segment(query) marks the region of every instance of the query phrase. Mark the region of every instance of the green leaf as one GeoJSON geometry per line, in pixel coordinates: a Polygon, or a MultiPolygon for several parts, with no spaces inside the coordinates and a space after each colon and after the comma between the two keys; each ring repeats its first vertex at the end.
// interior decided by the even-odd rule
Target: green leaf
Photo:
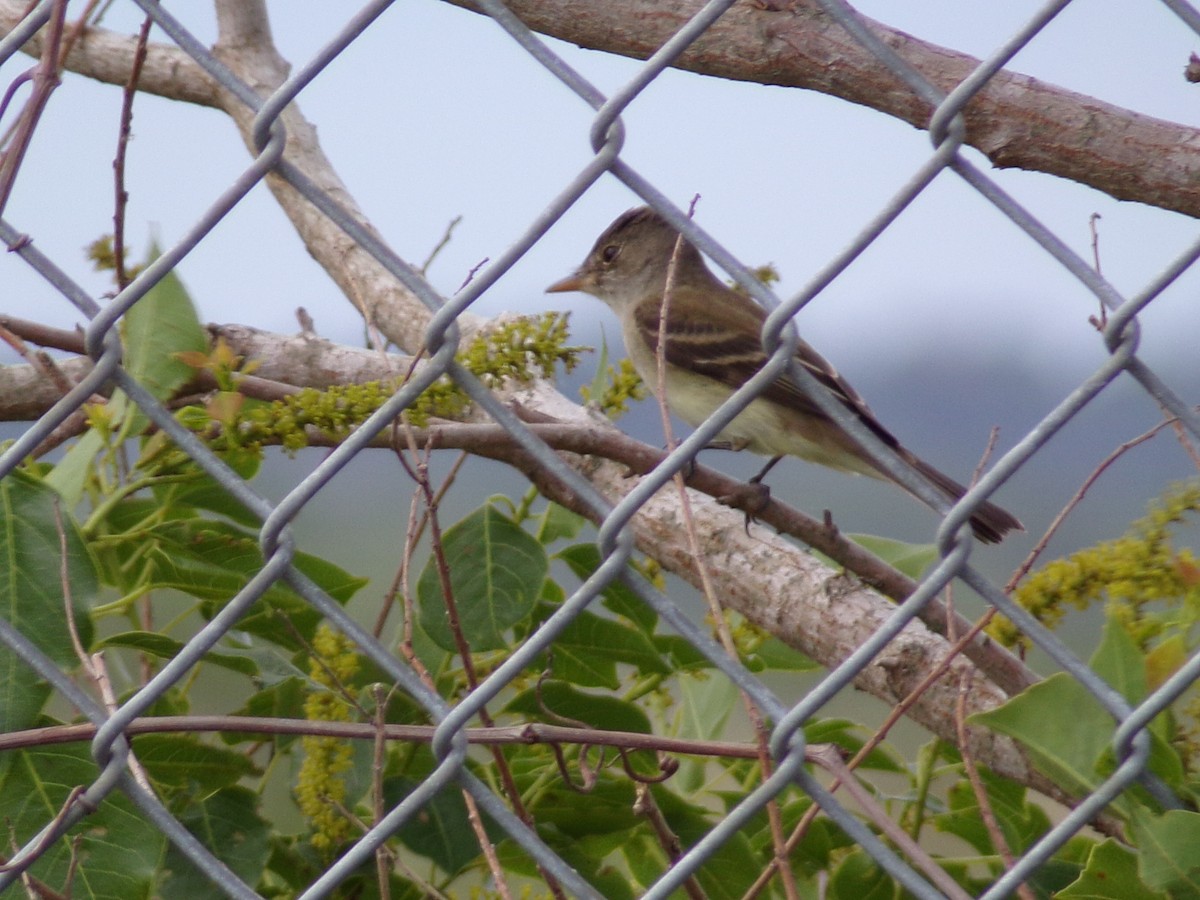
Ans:
{"type": "MultiPolygon", "coordinates": [[[[138,632],[125,632],[108,637],[96,643],[96,649],[108,647],[126,647],[162,659],[172,659],[184,648],[183,642],[155,632],[138,632]]],[[[204,661],[250,676],[258,675],[258,668],[252,660],[243,656],[210,652],[203,657],[204,661]]]]}
{"type": "MultiPolygon", "coordinates": [[[[552,850],[594,887],[598,895],[609,900],[632,900],[636,895],[631,888],[629,876],[622,867],[612,865],[596,847],[592,836],[584,835],[577,839],[561,833],[555,827],[541,827],[542,818],[538,816],[540,835],[552,850]]],[[[496,849],[500,865],[506,873],[541,882],[543,876],[527,853],[511,839],[507,838],[499,843],[496,849]]],[[[578,821],[578,794],[574,794],[575,812],[572,818],[578,821]]],[[[541,896],[531,892],[522,892],[530,896],[541,896]]],[[[628,833],[621,831],[623,837],[628,833]]]]}
{"type": "MultiPolygon", "coordinates": [[[[495,650],[509,646],[506,634],[512,627],[528,618],[534,610],[548,571],[548,559],[542,545],[510,519],[490,505],[475,511],[445,532],[442,549],[449,564],[449,586],[457,609],[461,633],[473,651],[495,650]]],[[[449,622],[436,558],[431,556],[418,579],[416,591],[421,625],[430,638],[442,649],[453,650],[456,646],[449,622]]]]}
{"type": "Polygon", "coordinates": [[[641,893],[662,874],[665,868],[665,860],[661,844],[648,834],[634,833],[622,845],[621,852],[627,862],[632,876],[641,893]]]}
{"type": "MultiPolygon", "coordinates": [[[[180,821],[212,852],[246,883],[254,887],[261,879],[270,856],[270,828],[259,812],[260,798],[246,787],[232,786],[193,802],[179,817],[180,821]]],[[[170,873],[158,896],[185,898],[193,900],[225,898],[227,894],[220,890],[172,845],[168,851],[165,869],[170,873]]]]}
{"type": "Polygon", "coordinates": [[[615,691],[620,685],[615,661],[606,657],[603,651],[588,644],[563,646],[556,639],[549,657],[549,667],[555,678],[583,687],[600,687],[615,691]]]}
{"type": "Polygon", "coordinates": [[[633,785],[628,779],[615,777],[606,771],[598,775],[596,782],[585,796],[558,780],[538,794],[529,811],[540,828],[552,825],[575,842],[587,836],[620,834],[636,828],[642,820],[634,811],[635,797],[633,785]]]}
{"type": "MultiPolygon", "coordinates": [[[[185,482],[158,486],[154,488],[155,499],[160,507],[182,510],[200,509],[213,512],[250,528],[256,529],[261,526],[261,519],[252,512],[211,476],[196,466],[190,479],[185,482]]],[[[256,475],[261,463],[261,454],[240,448],[222,451],[219,455],[242,479],[249,481],[256,475]]]]}
{"type": "MultiPolygon", "coordinates": [[[[194,377],[195,371],[178,357],[181,352],[207,353],[208,336],[181,281],[174,272],[169,272],[123,316],[120,325],[124,353],[123,368],[158,399],[167,399],[194,377]]],[[[92,475],[96,459],[110,443],[119,444],[122,437],[137,433],[145,425],[145,416],[120,392],[115,392],[103,411],[112,433],[106,435],[94,428],[84,433],[47,477],[47,482],[59,490],[72,509],[83,497],[86,484],[92,475]]],[[[156,246],[150,253],[151,262],[159,254],[156,246]]]]}
{"type": "MultiPolygon", "coordinates": [[[[761,870],[765,860],[758,857],[745,833],[739,832],[723,843],[708,858],[695,876],[706,896],[715,900],[733,900],[743,897],[761,870]]],[[[651,785],[651,792],[672,832],[678,836],[683,846],[689,847],[701,840],[712,828],[715,823],[712,813],[668,790],[665,785],[651,785]]]]}
{"type": "MultiPolygon", "coordinates": [[[[108,536],[104,571],[121,579],[117,586],[126,594],[171,588],[201,599],[203,615],[211,617],[265,565],[255,533],[231,522],[190,517],[145,524],[142,519],[148,504],[143,501],[129,501],[105,521],[118,533],[108,536]],[[127,528],[132,532],[128,541],[121,540],[120,530],[127,528]]],[[[291,649],[300,649],[304,640],[309,640],[321,616],[286,586],[277,582],[239,623],[240,629],[291,649]],[[280,615],[288,617],[290,627],[281,627],[280,615]]],[[[344,603],[368,582],[327,561],[304,553],[295,554],[293,564],[338,602],[344,603]]]]}
{"type": "MultiPolygon", "coordinates": [[[[126,900],[164,896],[156,889],[168,843],[164,835],[119,791],[114,791],[45,853],[32,867],[29,873],[59,892],[66,891],[69,876],[74,887],[71,897],[85,897],[89,900],[126,900]]],[[[72,790],[78,785],[90,784],[100,775],[86,744],[63,745],[32,751],[11,751],[12,760],[0,782],[0,820],[5,822],[6,843],[20,845],[29,840],[58,815],[72,790]]]]}
{"type": "Polygon", "coordinates": [[[45,483],[56,490],[63,499],[65,508],[74,510],[83,499],[88,481],[92,477],[96,458],[106,447],[105,440],[101,433],[94,428],[90,428],[71,444],[62,457],[45,477],[45,483]]]}
{"type": "MultiPolygon", "coordinates": [[[[61,496],[44,483],[18,470],[0,482],[0,610],[0,615],[56,663],[66,669],[74,669],[78,664],[67,616],[64,590],[69,590],[76,632],[84,648],[91,647],[93,628],[89,610],[98,598],[99,586],[93,561],[61,496]]],[[[6,647],[0,647],[0,733],[30,727],[50,692],[47,683],[6,647]]]]}
{"type": "Polygon", "coordinates": [[[160,784],[177,788],[198,789],[197,793],[206,794],[231,786],[243,777],[258,774],[259,770],[244,754],[224,748],[203,743],[193,734],[145,734],[134,738],[133,744],[138,758],[153,778],[160,784]]]}
{"type": "MultiPolygon", "coordinates": [[[[1000,707],[970,718],[1019,740],[1029,751],[1037,768],[1070,793],[1080,795],[1096,787],[1114,768],[1111,745],[1116,729],[1115,721],[1094,696],[1066,673],[1057,673],[1025,691],[1000,707]]],[[[1140,657],[1122,634],[1118,623],[1106,627],[1103,643],[1092,662],[1126,689],[1136,692],[1140,683],[1140,657]]],[[[1172,785],[1181,785],[1185,778],[1184,765],[1177,752],[1152,729],[1149,768],[1172,785]]]]}
{"type": "Polygon", "coordinates": [[[1134,842],[1141,852],[1139,870],[1142,879],[1152,890],[1168,892],[1172,897],[1200,897],[1200,813],[1182,810],[1171,810],[1159,816],[1152,816],[1140,810],[1133,817],[1134,842]]]}
{"type": "Polygon", "coordinates": [[[743,660],[751,671],[759,671],[766,669],[793,672],[805,672],[820,669],[820,665],[801,652],[789,646],[776,637],[770,636],[763,641],[743,660]]]}
{"type": "Polygon", "coordinates": [[[664,656],[668,659],[671,666],[675,671],[694,671],[710,668],[714,665],[687,639],[679,635],[661,634],[655,634],[652,639],[654,644],[664,656]]]}
{"type": "Polygon", "coordinates": [[[1089,855],[1084,870],[1074,882],[1057,893],[1056,897],[1066,900],[1127,900],[1132,897],[1141,900],[1167,900],[1167,894],[1150,890],[1138,875],[1138,855],[1114,840],[1107,839],[1095,846],[1089,855]]]}
{"type": "MultiPolygon", "coordinates": [[[[633,900],[641,893],[634,891],[623,868],[612,864],[606,858],[609,854],[596,849],[597,838],[585,837],[577,841],[554,841],[551,845],[559,856],[586,879],[605,900],[633,900]]],[[[625,835],[621,834],[616,849],[622,846],[625,835]]]]}
{"type": "MultiPolygon", "coordinates": [[[[196,314],[191,299],[178,276],[172,270],[158,281],[121,319],[121,330],[124,346],[124,369],[158,399],[167,399],[194,376],[194,370],[175,355],[184,352],[208,352],[208,336],[196,314]]],[[[153,246],[148,263],[159,255],[158,248],[153,246]]]]}
{"type": "Polygon", "coordinates": [[[225,523],[209,522],[177,510],[159,510],[150,498],[131,498],[113,507],[104,523],[107,533],[102,556],[106,573],[123,594],[170,588],[201,598],[229,599],[263,563],[255,535],[249,531],[225,523]]]}
{"type": "MultiPolygon", "coordinates": [[[[1127,627],[1114,615],[1108,615],[1099,645],[1088,665],[1132,705],[1140,703],[1149,693],[1147,659],[1129,633],[1127,627]]],[[[1186,766],[1174,744],[1175,727],[1170,712],[1167,711],[1154,718],[1151,728],[1151,770],[1179,793],[1188,791],[1186,766]]],[[[1105,771],[1110,771],[1112,767],[1110,752],[1105,771]]]]}
{"type": "Polygon", "coordinates": [[[891,878],[864,850],[857,849],[843,859],[834,871],[829,881],[828,900],[892,900],[896,893],[896,887],[891,878]]]}
{"type": "MultiPolygon", "coordinates": [[[[1014,854],[1021,854],[1048,830],[1050,822],[1043,808],[1028,802],[1025,787],[997,776],[984,768],[980,773],[991,809],[1000,825],[1007,844],[1014,854]]],[[[985,824],[975,792],[968,781],[962,780],[951,787],[948,796],[949,810],[935,817],[935,822],[939,830],[959,837],[971,844],[981,855],[996,855],[998,851],[985,824]]]]}
{"type": "MultiPolygon", "coordinates": [[[[234,711],[231,715],[261,718],[285,718],[304,719],[304,703],[308,695],[308,681],[302,677],[295,676],[283,679],[257,692],[249,698],[241,708],[234,711]]],[[[229,743],[274,741],[279,748],[285,748],[295,741],[297,736],[277,734],[234,732],[222,733],[222,739],[229,743]]]]}
{"type": "Polygon", "coordinates": [[[550,680],[541,682],[540,689],[532,688],[521,693],[506,706],[507,712],[519,712],[531,718],[556,724],[565,724],[564,720],[603,730],[648,733],[652,731],[650,721],[644,712],[634,704],[614,697],[584,692],[560,681],[550,680]]]}
{"type": "Polygon", "coordinates": [[[678,717],[677,733],[679,737],[701,741],[717,740],[723,736],[730,715],[737,704],[739,693],[735,685],[722,674],[714,673],[686,674],[677,681],[682,701],[678,717]]]}
{"type": "MultiPolygon", "coordinates": [[[[654,630],[657,620],[657,614],[647,606],[621,580],[614,580],[603,588],[601,595],[604,606],[613,612],[628,619],[649,634],[654,630]]],[[[601,560],[598,547],[590,542],[570,546],[557,553],[554,558],[563,560],[578,578],[586,581],[599,567],[601,560]]]]}
{"type": "Polygon", "coordinates": [[[1115,612],[1110,612],[1106,619],[1099,646],[1089,662],[1089,666],[1132,705],[1140,703],[1147,695],[1146,665],[1143,655],[1124,624],[1115,616],[1115,612]]]}
{"type": "MultiPolygon", "coordinates": [[[[808,825],[803,838],[793,851],[790,858],[795,868],[811,877],[832,868],[836,851],[853,846],[855,842],[839,827],[829,819],[817,818],[808,825]]],[[[781,810],[782,823],[787,833],[792,833],[802,818],[810,812],[813,802],[806,797],[797,800],[785,802],[781,810]]],[[[760,839],[754,843],[767,853],[773,853],[774,840],[769,823],[764,817],[760,839]]]]}
{"type": "MultiPolygon", "coordinates": [[[[723,736],[729,717],[736,705],[739,694],[735,685],[723,675],[715,673],[681,673],[677,682],[682,701],[678,707],[676,732],[679,737],[704,741],[716,740],[723,736]]],[[[708,761],[693,757],[681,757],[679,773],[676,777],[685,793],[697,791],[704,785],[708,777],[708,761]]]]}
{"type": "Polygon", "coordinates": [[[551,502],[547,506],[539,521],[536,538],[540,543],[547,546],[559,539],[574,539],[588,522],[585,518],[556,503],[551,502]]]}
{"type": "MultiPolygon", "coordinates": [[[[865,743],[863,726],[848,719],[836,718],[811,720],[804,728],[806,742],[809,746],[816,744],[834,744],[847,756],[854,755],[865,743]]],[[[858,767],[904,774],[907,770],[905,762],[894,754],[886,744],[880,744],[870,751],[858,767]]]]}
{"type": "Polygon", "coordinates": [[[1081,794],[1095,787],[1101,779],[1097,771],[1097,763],[1108,748],[1115,730],[1114,720],[1091,694],[1066,673],[1057,673],[1031,687],[998,708],[971,716],[970,721],[981,724],[1019,740],[1029,751],[1037,768],[1069,793],[1081,794]]]}
{"type": "Polygon", "coordinates": [[[234,637],[226,638],[225,649],[220,653],[218,662],[228,668],[242,671],[241,666],[249,670],[257,685],[264,686],[272,685],[298,677],[311,687],[312,683],[304,671],[299,668],[278,644],[264,645],[251,641],[244,645],[234,644],[234,637]]]}
{"type": "Polygon", "coordinates": [[[916,579],[920,577],[924,571],[938,559],[937,547],[932,544],[914,544],[877,536],[864,534],[851,534],[851,539],[909,577],[916,579]]]}
{"type": "Polygon", "coordinates": [[[668,674],[672,669],[652,642],[640,631],[627,625],[585,611],[575,618],[563,631],[553,644],[553,670],[557,678],[584,686],[601,686],[615,689],[620,685],[615,673],[615,663],[627,663],[643,674],[668,674]]]}
{"type": "MultiPolygon", "coordinates": [[[[455,875],[479,857],[481,852],[475,833],[471,826],[461,792],[456,790],[444,790],[439,792],[395,833],[399,840],[412,851],[430,859],[449,875],[455,875]]],[[[390,808],[398,804],[421,783],[408,778],[394,777],[383,780],[383,793],[385,805],[390,808]]],[[[494,826],[488,830],[497,840],[504,833],[494,826]]]]}

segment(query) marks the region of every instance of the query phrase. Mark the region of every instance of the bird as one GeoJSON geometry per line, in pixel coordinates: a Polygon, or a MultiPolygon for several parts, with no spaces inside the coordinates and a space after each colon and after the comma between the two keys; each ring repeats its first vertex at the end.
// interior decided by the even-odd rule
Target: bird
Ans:
{"type": "MultiPolygon", "coordinates": [[[[695,428],[769,361],[760,339],[767,313],[756,302],[729,287],[712,273],[702,256],[665,218],[649,207],[637,207],[622,214],[601,234],[584,261],[573,273],[549,286],[546,292],[584,292],[601,300],[618,315],[629,360],[645,383],[657,386],[660,321],[669,276],[672,280],[663,330],[665,362],[663,391],[670,410],[695,428]]],[[[836,469],[894,481],[846,431],[828,416],[785,371],[716,436],[734,449],[746,449],[772,459],[753,481],[761,479],[782,456],[795,456],[836,469]]],[[[800,339],[794,358],[840,401],[841,405],[907,464],[933,484],[951,502],[965,494],[964,487],[902,446],[874,415],[858,392],[812,347],[800,339]]],[[[1017,517],[989,501],[975,509],[970,522],[974,536],[986,543],[999,542],[1008,531],[1024,530],[1017,517]]]]}

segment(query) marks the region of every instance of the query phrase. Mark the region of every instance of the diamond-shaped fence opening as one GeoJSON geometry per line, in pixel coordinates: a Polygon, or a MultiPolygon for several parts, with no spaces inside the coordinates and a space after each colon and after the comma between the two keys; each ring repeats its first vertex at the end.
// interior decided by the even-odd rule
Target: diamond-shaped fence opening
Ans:
{"type": "MultiPolygon", "coordinates": [[[[1187,219],[1167,237],[1105,244],[1101,219],[1061,227],[1088,200],[1057,204],[1070,181],[1118,199],[1195,216],[1194,130],[1012,73],[1069,32],[1134,37],[1064,1],[1007,20],[978,60],[869,20],[842,3],[551,3],[369,4],[283,61],[262,4],[216,2],[216,30],[185,5],[113,4],[98,25],[81,6],[0,2],[0,60],[9,87],[1,114],[0,234],[10,252],[0,329],[10,349],[0,404],[13,428],[1,455],[0,800],[6,838],[0,886],[41,896],[852,896],[903,889],[915,896],[1187,896],[1199,866],[1194,805],[1195,560],[1183,542],[1200,490],[1181,479],[1198,457],[1187,294],[1200,244],[1187,219]],[[996,419],[987,397],[1004,396],[1014,424],[974,447],[981,463],[961,488],[902,447],[843,378],[795,334],[822,314],[861,340],[898,308],[886,366],[899,370],[912,342],[950,341],[913,364],[913,383],[949,380],[912,417],[957,442],[963,421],[996,419]],[[812,178],[764,121],[719,128],[720,81],[695,78],[676,96],[673,70],[827,93],[920,128],[889,143],[815,132],[844,163],[812,178]],[[583,406],[553,380],[582,358],[558,312],[485,318],[489,303],[616,188],[638,199],[574,273],[588,241],[573,243],[554,290],[593,292],[618,312],[631,367],[610,334],[587,364],[583,406]],[[937,512],[936,531],[901,506],[911,542],[845,533],[775,468],[765,486],[724,475],[701,449],[720,442],[766,455],[785,452],[893,481],[937,512]],[[452,223],[432,252],[394,249],[361,178],[411,214],[438,193],[473,190],[504,211],[502,249],[467,261],[457,284],[443,285],[436,266],[475,248],[452,223]],[[758,179],[752,208],[812,261],[795,285],[741,249],[681,182],[722,168],[758,179]],[[870,258],[916,246],[892,271],[898,286],[965,269],[981,297],[828,308],[871,278],[870,258]],[[256,328],[264,311],[304,306],[305,262],[272,269],[289,229],[342,293],[340,344],[303,308],[296,336],[256,328]],[[79,191],[107,178],[112,231],[79,259],[74,208],[48,185],[81,177],[79,191]],[[188,267],[238,289],[237,324],[202,326],[188,267]],[[144,203],[176,218],[144,261],[127,251],[144,203]],[[1018,271],[1063,300],[1036,306],[988,299],[1018,271]],[[1141,520],[1092,505],[1105,488],[1161,495],[1141,520]],[[157,176],[137,157],[141,122],[173,150],[157,176]],[[1086,640],[1057,627],[1070,604],[1107,609],[1082,622],[1086,640]],[[667,449],[613,426],[662,419],[667,449]],[[340,560],[384,555],[386,577],[369,581],[340,560]],[[352,133],[304,117],[309,103],[331,116],[353,109],[352,133]],[[1112,474],[1148,445],[1159,454],[1132,479],[1112,474]],[[215,110],[183,128],[172,119],[181,103],[215,110]],[[85,115],[99,85],[124,102],[85,115]],[[446,80],[422,79],[412,60],[424,52],[446,80]],[[1058,175],[1054,182],[1005,177],[1006,166],[1058,175]],[[804,180],[814,200],[802,211],[784,202],[804,180]],[[90,129],[101,118],[115,137],[97,150],[90,129]],[[215,117],[234,122],[247,151],[236,150],[215,117]],[[994,560],[1022,541],[1011,578],[994,560]],[[685,430],[654,400],[660,381],[685,430]],[[342,184],[339,152],[363,168],[342,184]],[[1054,370],[1050,390],[1024,369],[1054,370]],[[548,37],[615,55],[589,56],[548,37]],[[906,720],[923,736],[892,734],[906,720]]],[[[1187,4],[1141,4],[1178,41],[1195,42],[1200,16],[1187,4]]]]}

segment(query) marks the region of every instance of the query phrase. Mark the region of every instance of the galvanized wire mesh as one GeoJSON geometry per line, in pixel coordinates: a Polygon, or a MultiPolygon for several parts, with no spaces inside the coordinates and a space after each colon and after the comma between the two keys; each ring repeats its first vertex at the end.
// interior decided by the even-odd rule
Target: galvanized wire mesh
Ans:
{"type": "MultiPolygon", "coordinates": [[[[383,817],[303,895],[324,897],[445,786],[459,786],[572,895],[593,897],[597,893],[487,786],[467,769],[464,729],[522,668],[552,645],[557,635],[612,580],[625,577],[634,545],[628,524],[637,511],[763,388],[763,378],[728,403],[614,507],[454,358],[459,340],[458,318],[602,176],[612,175],[652,206],[774,313],[772,325],[786,322],[876,239],[940,173],[952,172],[992,204],[1099,300],[1109,312],[1102,334],[1110,356],[990,468],[961,502],[947,513],[940,534],[944,557],[882,629],[791,708],[722,650],[667,597],[635,578],[627,585],[755,701],[773,723],[774,774],[733,808],[729,815],[677,861],[647,896],[669,896],[783,787],[797,785],[916,897],[942,895],[806,771],[802,726],[844,688],[942,588],[959,579],[1014,621],[1054,662],[1086,688],[1113,716],[1117,766],[1107,781],[1064,817],[983,896],[1006,897],[1127,787],[1140,779],[1168,807],[1177,801],[1147,773],[1148,723],[1200,675],[1200,657],[1188,661],[1143,704],[1134,709],[970,562],[969,547],[954,536],[974,508],[1008,479],[1078,412],[1124,374],[1200,438],[1200,416],[1138,356],[1139,314],[1200,255],[1200,241],[1135,295],[1121,294],[962,153],[962,109],[1067,3],[1048,3],[948,96],[925,79],[838,0],[822,0],[824,11],[933,108],[930,156],[850,246],[794,296],[777,299],[736,259],[622,158],[622,111],[735,2],[710,1],[646,61],[635,78],[611,96],[602,95],[497,0],[478,3],[528,54],[596,111],[591,130],[594,156],[511,248],[452,299],[445,298],[324,189],[283,158],[287,137],[279,118],[283,110],[391,4],[376,1],[365,8],[269,98],[257,95],[155,1],[137,0],[158,27],[254,116],[255,154],[242,175],[196,221],[193,228],[114,298],[101,306],[22,234],[19,222],[0,221],[0,239],[87,317],[86,346],[95,367],[0,457],[0,478],[8,474],[92,395],[108,386],[121,389],[151,421],[262,521],[261,542],[266,565],[167,665],[113,713],[100,707],[11,623],[0,617],[0,639],[99,728],[92,749],[104,772],[58,818],[16,852],[0,876],[0,888],[12,885],[22,869],[112,791],[123,791],[196,866],[233,898],[258,896],[196,840],[130,772],[126,728],[204,658],[274,582],[286,583],[345,634],[439,725],[434,747],[440,761],[435,773],[383,817]],[[418,297],[433,315],[424,337],[429,363],[279,503],[267,503],[123,367],[117,325],[163,275],[177,265],[270,172],[285,180],[418,297]],[[297,547],[288,527],[308,502],[432,383],[447,375],[536,460],[599,516],[604,563],[523,645],[467,698],[452,705],[428,689],[409,667],[292,564],[297,547]]],[[[829,416],[874,452],[895,479],[920,496],[929,489],[791,358],[794,336],[790,324],[770,331],[768,347],[829,416]]],[[[50,16],[52,3],[43,2],[0,43],[0,62],[14,53],[50,16]]],[[[1169,5],[1194,30],[1198,14],[1184,4],[1169,5]]]]}

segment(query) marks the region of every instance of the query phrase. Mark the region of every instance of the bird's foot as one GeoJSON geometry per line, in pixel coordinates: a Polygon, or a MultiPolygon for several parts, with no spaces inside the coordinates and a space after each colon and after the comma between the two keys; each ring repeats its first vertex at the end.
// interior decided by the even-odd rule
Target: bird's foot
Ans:
{"type": "Polygon", "coordinates": [[[760,482],[752,480],[738,486],[733,490],[721,495],[716,498],[720,503],[731,508],[743,511],[745,515],[744,525],[747,535],[751,525],[759,514],[769,505],[771,498],[771,491],[769,486],[760,482]]]}
{"type": "Polygon", "coordinates": [[[766,476],[782,457],[774,456],[758,473],[732,492],[717,498],[719,502],[730,507],[743,510],[745,514],[744,526],[747,534],[752,523],[770,502],[771,496],[770,487],[763,482],[766,476]]]}

